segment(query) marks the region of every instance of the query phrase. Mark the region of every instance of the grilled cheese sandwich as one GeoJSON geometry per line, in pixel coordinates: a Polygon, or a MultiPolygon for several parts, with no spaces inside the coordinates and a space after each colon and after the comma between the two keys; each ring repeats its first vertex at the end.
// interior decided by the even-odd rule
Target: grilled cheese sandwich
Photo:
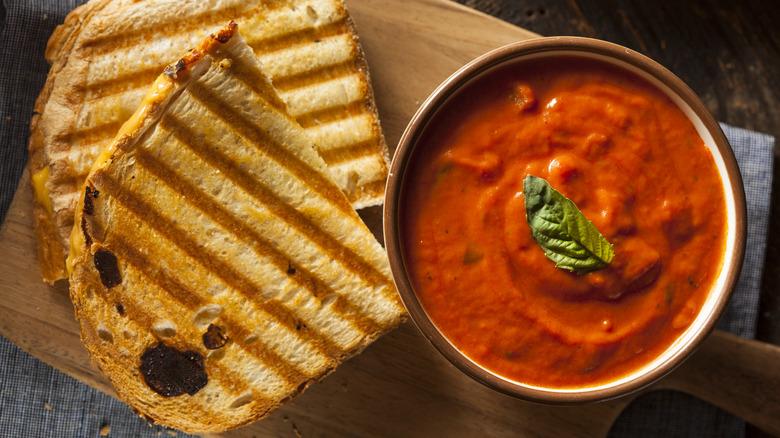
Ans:
{"type": "Polygon", "coordinates": [[[400,323],[406,314],[393,285],[386,254],[328,173],[328,167],[315,150],[304,130],[291,115],[232,22],[168,68],[156,81],[147,99],[93,166],[81,190],[72,251],[71,296],[84,342],[93,360],[113,384],[120,398],[146,419],[191,433],[224,431],[260,419],[400,323]]]}

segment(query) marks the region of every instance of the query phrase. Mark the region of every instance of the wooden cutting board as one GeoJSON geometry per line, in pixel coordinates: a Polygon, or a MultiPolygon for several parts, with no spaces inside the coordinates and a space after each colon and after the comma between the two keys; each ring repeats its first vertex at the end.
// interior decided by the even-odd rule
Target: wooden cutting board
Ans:
{"type": "MultiPolygon", "coordinates": [[[[536,405],[512,399],[480,385],[456,370],[427,343],[411,322],[407,323],[340,367],[337,371],[261,422],[224,434],[231,437],[324,436],[452,437],[493,436],[587,437],[604,436],[631,396],[609,402],[577,407],[556,407],[536,405]]],[[[511,42],[532,38],[537,35],[446,0],[347,0],[368,58],[383,128],[392,149],[415,110],[436,86],[463,64],[486,51],[511,42]]],[[[51,287],[42,282],[38,266],[33,229],[29,174],[25,172],[0,233],[0,334],[33,355],[81,381],[112,395],[114,391],[91,363],[80,341],[65,280],[51,287]]],[[[776,434],[780,434],[780,378],[775,370],[780,368],[780,348],[715,332],[700,350],[680,368],[655,386],[683,390],[719,405],[776,434]]],[[[361,213],[373,232],[381,239],[381,209],[375,208],[361,213]]]]}

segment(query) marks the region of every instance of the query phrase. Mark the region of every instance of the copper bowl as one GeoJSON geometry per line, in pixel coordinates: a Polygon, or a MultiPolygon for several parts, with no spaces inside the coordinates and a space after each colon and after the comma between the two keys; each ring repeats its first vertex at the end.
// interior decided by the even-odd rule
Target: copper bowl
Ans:
{"type": "Polygon", "coordinates": [[[604,41],[574,37],[549,37],[514,43],[486,53],[464,66],[442,83],[420,107],[409,123],[395,152],[386,189],[383,219],[385,241],[396,286],[412,319],[429,342],[455,366],[476,380],[498,391],[529,401],[551,404],[579,404],[616,398],[648,386],[667,374],[689,357],[713,330],[723,313],[736,286],[745,252],[746,218],[745,196],[741,176],[732,150],[719,125],[695,93],[667,69],[635,51],[604,41]],[[399,219],[404,208],[405,171],[415,159],[419,139],[432,122],[437,112],[462,90],[467,88],[479,78],[509,64],[536,58],[563,55],[591,58],[619,66],[642,77],[665,93],[689,118],[712,153],[723,182],[726,198],[728,235],[722,270],[702,309],[690,326],[665,352],[640,369],[618,380],[586,388],[566,389],[547,388],[520,383],[493,373],[467,357],[451,344],[431,320],[422,306],[408,276],[402,243],[404,230],[399,219]]]}

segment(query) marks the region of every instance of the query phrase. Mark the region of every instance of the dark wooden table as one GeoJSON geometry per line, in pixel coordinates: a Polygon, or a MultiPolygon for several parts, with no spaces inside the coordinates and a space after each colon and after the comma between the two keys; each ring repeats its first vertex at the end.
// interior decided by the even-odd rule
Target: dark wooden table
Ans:
{"type": "MultiPolygon", "coordinates": [[[[598,38],[620,44],[645,54],[668,68],[688,84],[701,98],[718,120],[736,126],[780,137],[780,0],[699,0],[695,1],[679,0],[639,1],[615,0],[456,0],[463,4],[545,36],[570,35],[598,38]]],[[[757,339],[780,345],[780,229],[774,225],[780,224],[780,185],[778,156],[780,145],[776,144],[772,201],[766,260],[762,284],[757,339]]],[[[765,436],[751,427],[747,434],[751,437],[765,436]]]]}

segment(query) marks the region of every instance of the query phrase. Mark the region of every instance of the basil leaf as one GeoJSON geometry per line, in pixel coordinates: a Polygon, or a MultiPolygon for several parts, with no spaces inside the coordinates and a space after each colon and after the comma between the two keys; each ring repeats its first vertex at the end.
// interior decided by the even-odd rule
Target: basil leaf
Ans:
{"type": "Polygon", "coordinates": [[[546,256],[556,263],[556,267],[583,274],[606,267],[615,255],[612,246],[596,228],[582,213],[573,202],[554,189],[544,179],[528,175],[524,181],[524,191],[527,220],[535,240],[545,252],[546,256]]]}

